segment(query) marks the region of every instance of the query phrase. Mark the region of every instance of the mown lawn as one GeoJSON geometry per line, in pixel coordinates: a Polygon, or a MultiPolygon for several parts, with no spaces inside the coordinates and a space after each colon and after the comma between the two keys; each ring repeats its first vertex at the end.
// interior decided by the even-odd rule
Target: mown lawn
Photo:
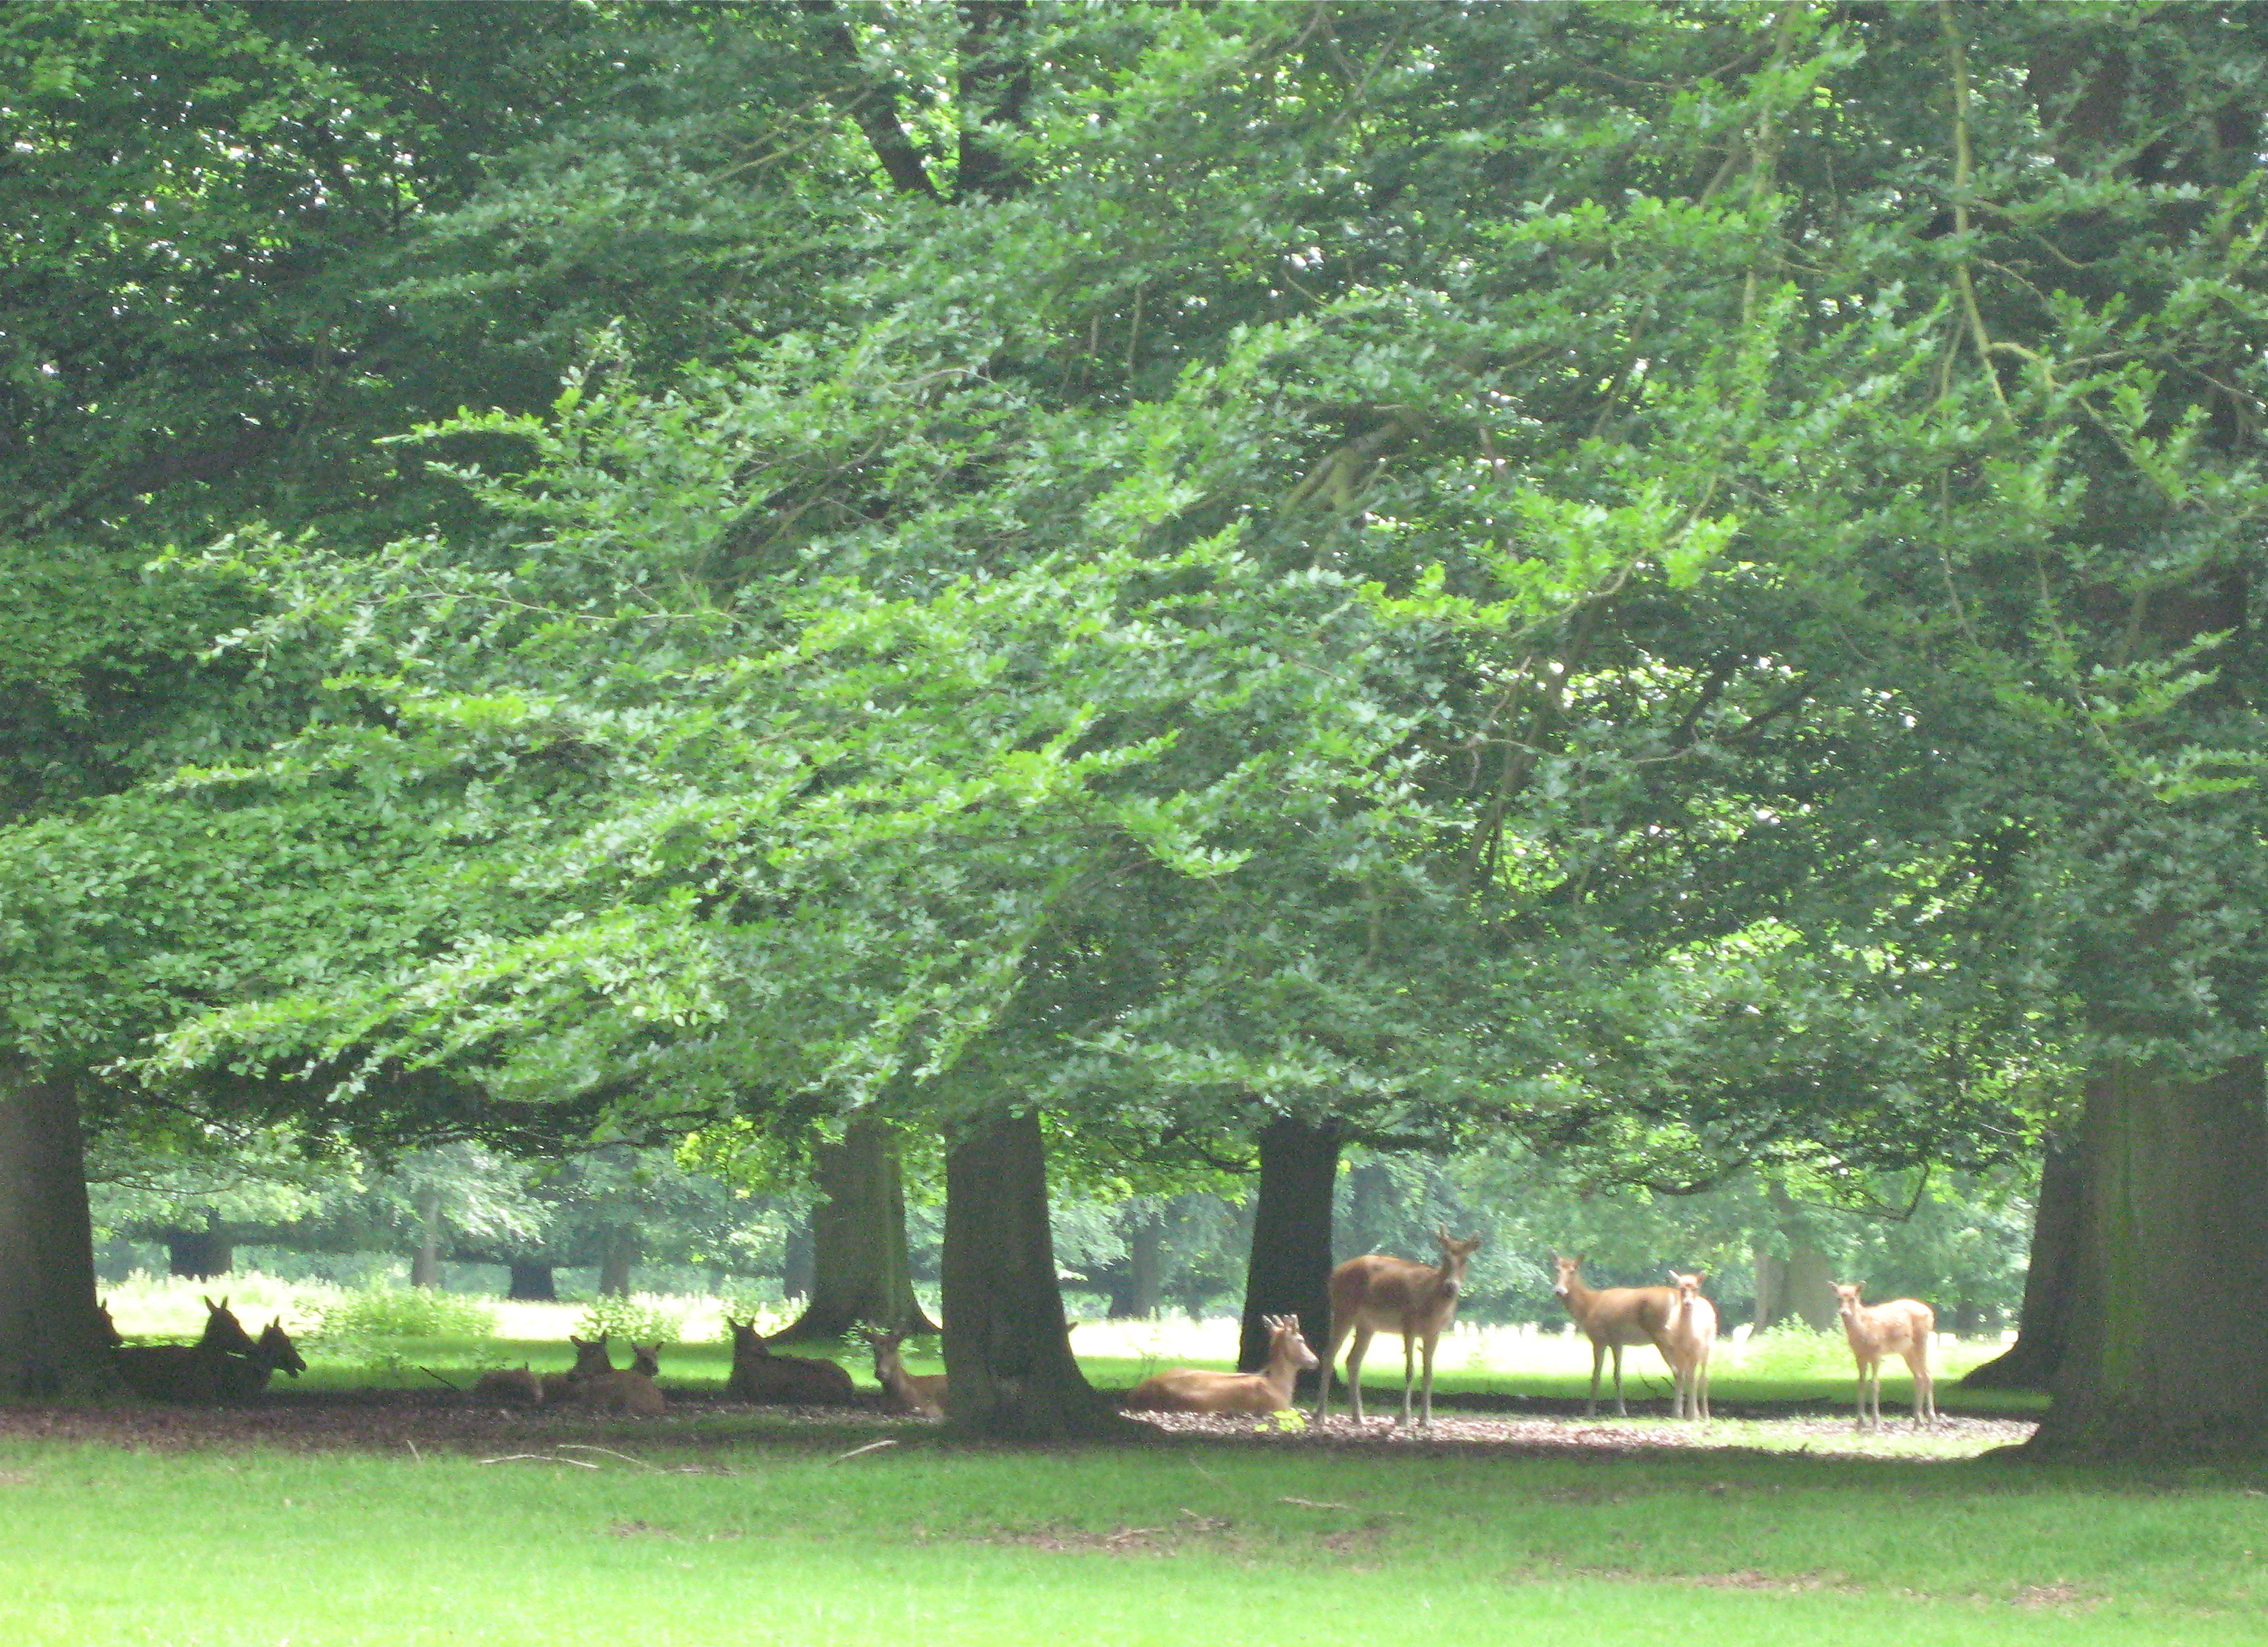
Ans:
{"type": "Polygon", "coordinates": [[[1725,1452],[1577,1456],[1319,1450],[1307,1438],[1045,1452],[955,1447],[923,1425],[831,1433],[763,1422],[694,1442],[673,1426],[578,1445],[552,1430],[523,1458],[483,1464],[482,1452],[299,1452],[240,1439],[162,1452],[0,1435],[0,1643],[1256,1643],[1373,1631],[1441,1643],[1588,1643],[1635,1631],[1688,1644],[2268,1642],[2268,1478],[2227,1473],[2108,1474],[1999,1462],[1824,1460],[1725,1452]],[[877,1437],[894,1445],[840,1457],[877,1437]]]}

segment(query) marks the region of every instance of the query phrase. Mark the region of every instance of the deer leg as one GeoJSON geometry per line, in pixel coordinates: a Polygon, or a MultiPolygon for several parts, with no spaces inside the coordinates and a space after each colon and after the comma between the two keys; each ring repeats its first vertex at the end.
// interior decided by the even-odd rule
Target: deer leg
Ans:
{"type": "Polygon", "coordinates": [[[1346,1377],[1349,1386],[1352,1418],[1359,1425],[1363,1422],[1360,1367],[1373,1334],[1367,1325],[1358,1323],[1354,1330],[1353,1342],[1346,1359],[1346,1377]]]}
{"type": "Polygon", "coordinates": [[[1618,1417],[1628,1415],[1624,1395],[1623,1370],[1623,1345],[1616,1342],[1611,1347],[1616,1413],[1618,1417]]]}
{"type": "Polygon", "coordinates": [[[1415,1374],[1415,1361],[1418,1339],[1412,1332],[1406,1330],[1403,1334],[1404,1344],[1405,1371],[1401,1420],[1402,1426],[1407,1430],[1411,1422],[1411,1394],[1415,1374]]]}
{"type": "Polygon", "coordinates": [[[1606,1349],[1604,1342],[1594,1339],[1593,1342],[1594,1362],[1589,1396],[1587,1401],[1585,1417],[1589,1418],[1594,1416],[1606,1349]]]}
{"type": "Polygon", "coordinates": [[[1420,1422],[1422,1426],[1431,1428],[1431,1392],[1438,1335],[1429,1333],[1423,1337],[1423,1415],[1420,1422]]]}
{"type": "Polygon", "coordinates": [[[1319,1394],[1314,1414],[1314,1423],[1320,1427],[1327,1419],[1333,1369],[1342,1349],[1352,1329],[1352,1323],[1340,1324],[1335,1320],[1329,1343],[1329,1352],[1322,1360],[1319,1379],[1319,1394]]]}
{"type": "Polygon", "coordinates": [[[1697,1395],[1698,1409],[1696,1421],[1708,1421],[1711,1417],[1709,1401],[1709,1359],[1705,1350],[1695,1367],[1695,1378],[1697,1383],[1697,1395]]]}
{"type": "Polygon", "coordinates": [[[1917,1346],[1906,1357],[1913,1376],[1915,1421],[1918,1429],[1935,1423],[1936,1417],[1933,1397],[1933,1380],[1928,1366],[1926,1344],[1917,1346]]]}

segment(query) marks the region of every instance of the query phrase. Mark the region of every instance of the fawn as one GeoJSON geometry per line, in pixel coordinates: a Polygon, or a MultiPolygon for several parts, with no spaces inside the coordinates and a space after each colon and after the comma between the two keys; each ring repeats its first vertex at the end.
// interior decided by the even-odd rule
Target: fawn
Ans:
{"type": "Polygon", "coordinates": [[[1708,1396],[1710,1366],[1719,1322],[1713,1305],[1699,1293],[1706,1276],[1698,1274],[1684,1275],[1671,1269],[1668,1273],[1678,1291],[1679,1304],[1659,1343],[1662,1353],[1671,1364],[1674,1380],[1673,1416],[1705,1421],[1710,1417],[1708,1396]]]}
{"type": "Polygon", "coordinates": [[[1902,1298],[1871,1306],[1860,1303],[1861,1286],[1837,1284],[1838,1312],[1858,1369],[1856,1428],[1880,1427],[1880,1364],[1889,1354],[1903,1356],[1911,1371],[1914,1384],[1914,1419],[1917,1429],[1936,1422],[1929,1352],[1934,1328],[1934,1314],[1930,1306],[1912,1298],[1902,1298]]]}

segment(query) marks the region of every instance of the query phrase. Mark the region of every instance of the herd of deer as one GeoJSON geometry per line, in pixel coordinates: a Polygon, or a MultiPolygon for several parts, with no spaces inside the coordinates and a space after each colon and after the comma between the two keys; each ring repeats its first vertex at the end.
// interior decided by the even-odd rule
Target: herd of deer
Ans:
{"type": "MultiPolygon", "coordinates": [[[[1405,1349],[1402,1423],[1409,1425],[1422,1354],[1420,1425],[1428,1425],[1437,1342],[1454,1320],[1469,1261],[1482,1239],[1457,1239],[1437,1229],[1441,1260],[1434,1265],[1373,1254],[1344,1261],[1330,1276],[1329,1354],[1318,1360],[1293,1315],[1265,1317],[1271,1349],[1265,1370],[1248,1374],[1182,1368],[1145,1379],[1124,1398],[1129,1410],[1265,1415],[1290,1408],[1299,1371],[1322,1368],[1314,1422],[1328,1420],[1333,1367],[1344,1348],[1352,1418],[1362,1421],[1360,1368],[1373,1336],[1381,1332],[1401,1335],[1405,1349]]],[[[1673,1417],[1709,1419],[1709,1375],[1718,1323],[1701,1275],[1669,1271],[1672,1286],[1590,1288],[1580,1279],[1581,1257],[1555,1256],[1557,1296],[1594,1349],[1587,1418],[1595,1414],[1601,1376],[1611,1354],[1616,1415],[1625,1415],[1622,1360],[1624,1348],[1652,1343],[1673,1371],[1673,1417]]],[[[125,1346],[102,1310],[122,1378],[138,1393],[152,1399],[207,1402],[246,1399],[265,1389],[275,1370],[296,1376],[306,1367],[277,1320],[254,1341],[226,1306],[208,1298],[205,1335],[195,1345],[125,1346]]],[[[471,1391],[475,1398],[534,1406],[567,1404],[642,1416],[660,1414],[667,1404],[656,1382],[660,1345],[634,1346],[630,1367],[614,1368],[604,1334],[592,1341],[571,1337],[577,1363],[568,1372],[537,1375],[526,1366],[484,1372],[471,1391]]],[[[1857,1285],[1837,1286],[1838,1312],[1858,1369],[1857,1425],[1880,1427],[1880,1365],[1890,1356],[1903,1357],[1913,1374],[1916,1426],[1936,1422],[1929,1353],[1935,1321],[1930,1306],[1910,1298],[1867,1306],[1857,1285]]],[[[734,1349],[727,1398],[761,1403],[846,1404],[858,1400],[850,1374],[834,1360],[775,1355],[751,1323],[726,1318],[734,1349]]],[[[903,1334],[865,1331],[878,1382],[901,1408],[935,1418],[945,1410],[946,1377],[908,1374],[899,1354],[903,1334]]]]}

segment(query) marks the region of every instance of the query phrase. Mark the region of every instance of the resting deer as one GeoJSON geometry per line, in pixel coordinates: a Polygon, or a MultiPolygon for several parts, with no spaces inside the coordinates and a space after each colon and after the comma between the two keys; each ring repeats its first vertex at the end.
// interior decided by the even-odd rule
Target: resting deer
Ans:
{"type": "Polygon", "coordinates": [[[473,1386],[470,1393],[475,1400],[499,1401],[517,1405],[541,1406],[544,1400],[544,1380],[524,1364],[519,1368],[492,1369],[482,1372],[473,1386]]]}
{"type": "Polygon", "coordinates": [[[651,1379],[658,1377],[660,1340],[649,1346],[631,1345],[632,1359],[630,1371],[651,1379]]]}
{"type": "Polygon", "coordinates": [[[1297,1372],[1321,1364],[1301,1334],[1297,1315],[1263,1317],[1270,1333],[1270,1357],[1264,1372],[1233,1373],[1185,1368],[1156,1375],[1138,1385],[1127,1396],[1123,1404],[1130,1410],[1267,1414],[1291,1408],[1297,1372]]]}
{"type": "Polygon", "coordinates": [[[1632,1345],[1653,1342],[1658,1349],[1679,1305],[1679,1290],[1670,1287],[1589,1289],[1579,1276],[1583,1258],[1555,1255],[1556,1294],[1592,1344],[1594,1359],[1585,1417],[1594,1416],[1602,1365],[1610,1350],[1613,1361],[1615,1407],[1616,1416],[1627,1416],[1623,1387],[1623,1349],[1632,1345]]]}
{"type": "Polygon", "coordinates": [[[858,1398],[850,1371],[833,1360],[774,1355],[751,1322],[740,1321],[725,1317],[733,1339],[733,1368],[725,1387],[727,1398],[751,1402],[850,1404],[858,1398]]]}
{"type": "Polygon", "coordinates": [[[106,1300],[99,1299],[97,1312],[103,1340],[107,1348],[114,1350],[123,1346],[124,1342],[117,1328],[106,1300]]]}
{"type": "Polygon", "coordinates": [[[146,1399],[187,1402],[211,1403],[233,1392],[236,1377],[230,1365],[238,1357],[253,1357],[260,1349],[229,1308],[225,1298],[217,1304],[205,1297],[208,1317],[203,1333],[196,1344],[122,1345],[112,1350],[114,1360],[128,1386],[146,1399]]]}
{"type": "Polygon", "coordinates": [[[905,1335],[865,1329],[861,1335],[873,1349],[875,1377],[884,1388],[901,1406],[927,1417],[942,1417],[948,1381],[944,1374],[911,1375],[904,1371],[898,1349],[905,1335]]]}
{"type": "Polygon", "coordinates": [[[265,1327],[247,1355],[226,1357],[219,1371],[217,1393],[222,1400],[245,1400],[265,1393],[276,1370],[296,1379],[307,1366],[277,1317],[265,1327]]]}
{"type": "Polygon", "coordinates": [[[1673,1269],[1668,1272],[1679,1295],[1677,1309],[1665,1331],[1660,1348],[1670,1364],[1674,1379],[1673,1416],[1699,1421],[1709,1419],[1709,1374],[1719,1320],[1712,1304],[1699,1293],[1706,1276],[1682,1274],[1673,1269]]]}
{"type": "Polygon", "coordinates": [[[569,1335],[577,1355],[574,1366],[568,1372],[542,1375],[541,1394],[543,1401],[556,1402],[570,1399],[575,1386],[586,1378],[615,1372],[608,1350],[610,1334],[601,1333],[595,1341],[585,1341],[569,1335]]]}
{"type": "Polygon", "coordinates": [[[1319,1397],[1314,1416],[1320,1425],[1327,1417],[1333,1367],[1351,1333],[1354,1340],[1345,1363],[1352,1418],[1362,1422],[1360,1366],[1373,1335],[1379,1331],[1398,1333],[1405,1343],[1405,1375],[1401,1423],[1410,1424],[1414,1357],[1422,1342],[1424,1372],[1423,1425],[1430,1427],[1431,1388],[1438,1337],[1452,1322],[1469,1259],[1484,1242],[1480,1235],[1462,1241],[1450,1237],[1445,1227],[1438,1227],[1433,1235],[1443,1256],[1437,1266],[1375,1254],[1350,1259],[1336,1267],[1330,1278],[1331,1325],[1329,1353],[1322,1358],[1319,1397]]]}
{"type": "Polygon", "coordinates": [[[573,1404],[603,1411],[620,1412],[640,1415],[659,1415],[666,1410],[666,1401],[651,1376],[642,1372],[625,1370],[583,1375],[570,1386],[566,1400],[573,1404]]]}
{"type": "Polygon", "coordinates": [[[1917,1429],[1936,1422],[1929,1351],[1934,1327],[1934,1311],[1919,1301],[1904,1298],[1870,1306],[1862,1304],[1860,1285],[1836,1285],[1838,1311],[1857,1367],[1857,1428],[1881,1426],[1880,1366],[1886,1355],[1901,1355],[1911,1369],[1914,1386],[1914,1419],[1917,1429]]]}

